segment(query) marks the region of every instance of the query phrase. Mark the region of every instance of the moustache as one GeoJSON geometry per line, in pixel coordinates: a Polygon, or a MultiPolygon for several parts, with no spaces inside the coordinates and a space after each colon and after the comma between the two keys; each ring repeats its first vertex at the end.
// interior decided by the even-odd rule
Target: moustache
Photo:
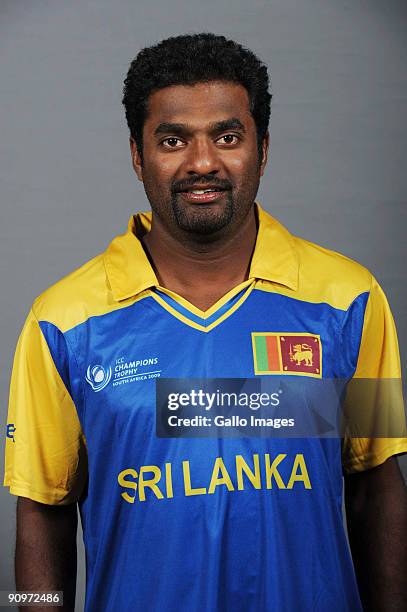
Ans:
{"type": "Polygon", "coordinates": [[[172,193],[176,193],[186,191],[192,187],[199,189],[200,185],[205,186],[209,184],[212,187],[216,187],[223,191],[226,190],[231,190],[233,186],[229,181],[225,180],[220,180],[210,176],[205,177],[201,177],[197,180],[192,178],[176,182],[172,185],[171,189],[172,193]]]}

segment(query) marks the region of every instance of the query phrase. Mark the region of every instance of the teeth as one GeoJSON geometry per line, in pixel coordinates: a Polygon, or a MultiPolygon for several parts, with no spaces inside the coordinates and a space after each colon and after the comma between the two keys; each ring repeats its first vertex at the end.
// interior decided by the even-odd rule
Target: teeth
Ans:
{"type": "Polygon", "coordinates": [[[198,194],[200,195],[206,193],[214,192],[217,190],[212,188],[213,189],[199,190],[191,190],[190,193],[198,194]]]}

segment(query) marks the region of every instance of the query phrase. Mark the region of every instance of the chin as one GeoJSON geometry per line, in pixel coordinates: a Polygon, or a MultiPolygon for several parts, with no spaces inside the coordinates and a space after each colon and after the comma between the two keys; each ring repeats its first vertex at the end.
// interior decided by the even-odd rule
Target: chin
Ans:
{"type": "Polygon", "coordinates": [[[219,207],[216,203],[207,205],[197,204],[187,205],[187,206],[180,204],[177,200],[173,201],[173,210],[176,221],[179,228],[188,233],[205,237],[217,234],[226,228],[232,221],[234,214],[233,202],[228,199],[225,205],[219,207]]]}

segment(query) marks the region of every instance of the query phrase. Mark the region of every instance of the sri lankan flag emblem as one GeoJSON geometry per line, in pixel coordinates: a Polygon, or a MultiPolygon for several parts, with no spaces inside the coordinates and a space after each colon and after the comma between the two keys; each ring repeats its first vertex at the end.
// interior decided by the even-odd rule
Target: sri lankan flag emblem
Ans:
{"type": "Polygon", "coordinates": [[[288,333],[252,332],[252,341],[255,375],[261,375],[274,374],[305,375],[322,378],[322,350],[320,336],[306,333],[301,334],[295,333],[288,333]]]}

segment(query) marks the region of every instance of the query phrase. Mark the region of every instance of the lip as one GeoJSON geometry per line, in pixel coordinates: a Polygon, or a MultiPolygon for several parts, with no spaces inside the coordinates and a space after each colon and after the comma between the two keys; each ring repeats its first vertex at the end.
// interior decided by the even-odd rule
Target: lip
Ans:
{"type": "Polygon", "coordinates": [[[197,194],[190,192],[192,191],[179,192],[183,199],[188,202],[197,203],[210,203],[215,201],[221,198],[226,192],[226,190],[219,191],[215,191],[209,192],[202,194],[197,194]]]}

